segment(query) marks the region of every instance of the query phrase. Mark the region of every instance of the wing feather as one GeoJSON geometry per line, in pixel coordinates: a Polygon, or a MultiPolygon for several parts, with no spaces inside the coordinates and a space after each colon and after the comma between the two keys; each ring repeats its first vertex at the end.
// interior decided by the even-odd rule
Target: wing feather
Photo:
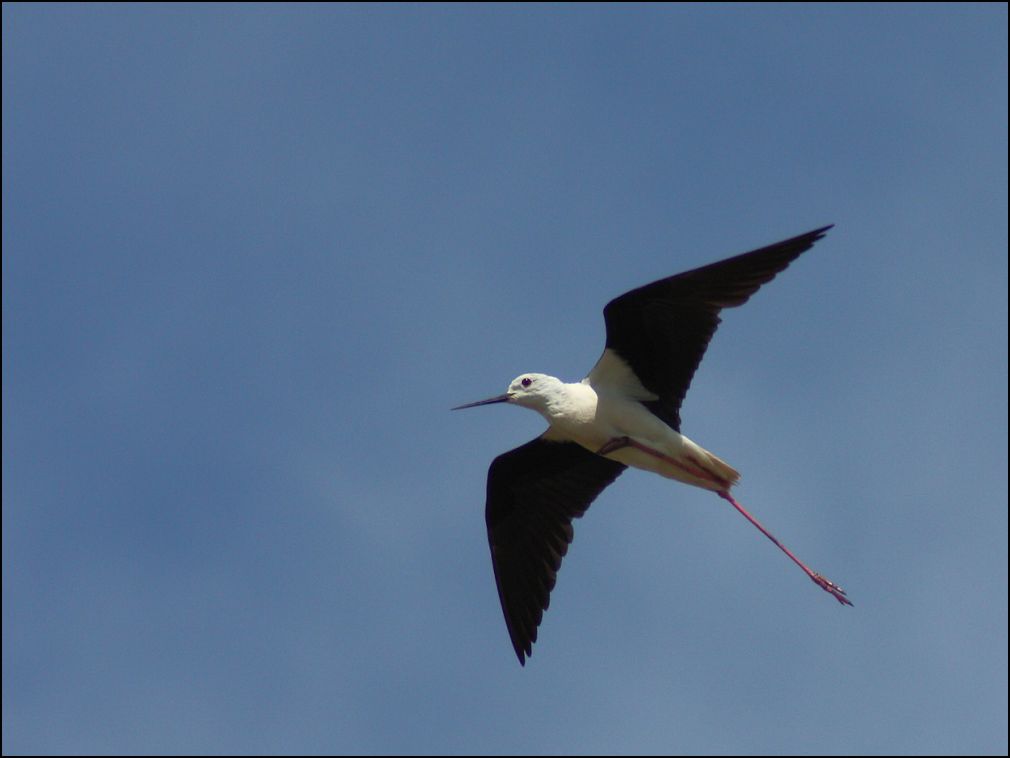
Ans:
{"type": "Polygon", "coordinates": [[[624,469],[624,465],[596,455],[573,442],[551,440],[542,436],[497,457],[491,464],[488,476],[486,520],[494,574],[501,604],[512,645],[521,664],[530,655],[562,561],[574,536],[572,520],[582,516],[592,502],[624,469]]]}
{"type": "Polygon", "coordinates": [[[695,372],[720,321],[721,309],[743,305],[763,284],[770,281],[800,255],[811,248],[832,226],[826,227],[718,262],[663,279],[627,292],[608,303],[604,310],[607,333],[606,350],[589,378],[605,373],[613,375],[614,362],[607,351],[621,358],[644,388],[659,398],[642,402],[675,430],[680,431],[680,408],[695,372]]]}

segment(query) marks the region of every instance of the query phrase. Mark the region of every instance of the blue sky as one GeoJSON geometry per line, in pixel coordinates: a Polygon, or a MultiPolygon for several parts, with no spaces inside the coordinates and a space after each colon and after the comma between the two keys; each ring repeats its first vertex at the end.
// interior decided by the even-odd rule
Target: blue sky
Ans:
{"type": "Polygon", "coordinates": [[[1004,753],[1007,743],[1007,5],[949,6],[3,6],[3,753],[128,753],[1004,753]],[[494,589],[482,515],[488,462],[543,430],[537,415],[503,406],[452,414],[449,406],[499,393],[518,372],[542,371],[575,381],[593,365],[603,344],[602,304],[632,286],[833,222],[829,236],[739,311],[728,311],[683,407],[684,432],[744,473],[738,498],[808,563],[848,588],[856,608],[840,608],[716,496],[636,471],[621,477],[579,523],[531,661],[520,669],[511,650],[494,589]]]}

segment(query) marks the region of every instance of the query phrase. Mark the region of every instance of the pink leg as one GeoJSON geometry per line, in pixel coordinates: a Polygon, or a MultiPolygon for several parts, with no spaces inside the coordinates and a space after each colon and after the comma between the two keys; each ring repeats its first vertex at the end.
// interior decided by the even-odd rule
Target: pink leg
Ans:
{"type": "Polygon", "coordinates": [[[852,606],[853,604],[847,597],[843,589],[821,575],[811,570],[769,532],[734,499],[728,490],[729,482],[717,481],[710,473],[705,471],[699,466],[692,466],[683,461],[677,460],[628,437],[619,437],[609,441],[596,452],[601,456],[622,448],[630,446],[661,459],[696,477],[727,488],[716,493],[731,504],[794,562],[820,587],[831,594],[840,604],[852,606]]]}
{"type": "Polygon", "coordinates": [[[726,500],[732,505],[805,572],[816,584],[829,593],[842,604],[852,606],[852,602],[847,598],[844,590],[818,573],[812,571],[770,533],[731,496],[727,490],[716,493],[721,497],[726,500]]]}
{"type": "Polygon", "coordinates": [[[624,436],[611,439],[595,452],[600,456],[604,456],[614,451],[631,445],[633,441],[628,437],[624,436]]]}
{"type": "Polygon", "coordinates": [[[662,460],[692,476],[721,487],[728,487],[731,483],[705,470],[692,456],[686,456],[686,460],[678,460],[626,436],[611,439],[595,452],[599,455],[604,456],[619,449],[626,447],[632,447],[662,460]]]}

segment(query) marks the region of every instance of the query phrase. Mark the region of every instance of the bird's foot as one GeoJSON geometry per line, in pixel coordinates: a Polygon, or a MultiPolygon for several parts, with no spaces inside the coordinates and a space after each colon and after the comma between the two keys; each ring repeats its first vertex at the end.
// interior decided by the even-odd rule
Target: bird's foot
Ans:
{"type": "Polygon", "coordinates": [[[630,437],[624,436],[611,439],[596,451],[597,455],[604,456],[615,451],[631,445],[630,437]]]}
{"type": "Polygon", "coordinates": [[[824,590],[828,592],[840,603],[844,605],[853,606],[853,603],[847,598],[846,593],[841,587],[835,584],[823,576],[817,573],[813,573],[810,578],[824,590]]]}

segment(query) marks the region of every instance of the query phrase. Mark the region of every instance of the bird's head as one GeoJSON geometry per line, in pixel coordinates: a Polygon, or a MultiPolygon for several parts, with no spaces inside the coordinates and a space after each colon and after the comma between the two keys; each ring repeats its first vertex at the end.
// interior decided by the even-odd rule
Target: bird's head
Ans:
{"type": "Polygon", "coordinates": [[[524,373],[512,380],[505,394],[483,400],[458,406],[451,410],[456,410],[497,403],[509,403],[541,411],[546,408],[551,397],[559,391],[563,383],[557,378],[547,375],[535,373],[524,373]]]}

